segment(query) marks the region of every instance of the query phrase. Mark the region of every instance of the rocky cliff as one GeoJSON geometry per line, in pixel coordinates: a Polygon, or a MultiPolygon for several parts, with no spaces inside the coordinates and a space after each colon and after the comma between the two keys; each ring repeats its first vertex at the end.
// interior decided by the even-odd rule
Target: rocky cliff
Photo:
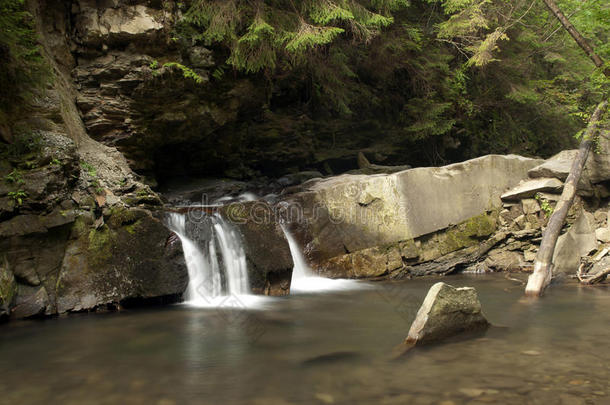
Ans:
{"type": "Polygon", "coordinates": [[[122,154],[114,148],[97,142],[89,137],[75,103],[79,96],[71,76],[77,60],[73,57],[72,24],[70,2],[30,2],[31,11],[36,20],[46,58],[53,71],[52,85],[41,91],[21,124],[31,130],[26,138],[8,148],[0,169],[0,317],[18,318],[88,310],[109,306],[113,307],[143,299],[178,299],[184,290],[188,279],[180,244],[170,238],[170,233],[158,218],[161,201],[131,170],[122,154]]]}

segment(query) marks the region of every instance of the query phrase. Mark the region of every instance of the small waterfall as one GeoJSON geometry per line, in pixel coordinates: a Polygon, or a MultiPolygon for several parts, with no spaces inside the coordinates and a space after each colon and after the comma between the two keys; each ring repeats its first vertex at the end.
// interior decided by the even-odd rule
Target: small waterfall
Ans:
{"type": "Polygon", "coordinates": [[[316,276],[308,264],[297,242],[292,234],[288,230],[286,224],[280,223],[281,227],[288,242],[294,265],[293,270],[290,289],[291,293],[306,292],[320,292],[332,290],[343,290],[363,287],[356,280],[336,279],[332,279],[316,276]]]}
{"type": "Polygon", "coordinates": [[[238,232],[216,213],[212,215],[205,215],[195,221],[187,221],[187,215],[176,213],[169,213],[167,219],[167,225],[170,230],[177,234],[181,241],[189,274],[189,283],[185,292],[185,301],[190,304],[198,306],[241,306],[246,307],[251,302],[246,260],[241,238],[238,232]]]}

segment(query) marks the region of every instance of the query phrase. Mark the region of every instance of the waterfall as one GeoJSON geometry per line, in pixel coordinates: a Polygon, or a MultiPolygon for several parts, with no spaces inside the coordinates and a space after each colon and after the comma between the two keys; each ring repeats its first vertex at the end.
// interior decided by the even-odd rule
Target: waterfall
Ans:
{"type": "Polygon", "coordinates": [[[291,281],[290,293],[309,292],[321,292],[331,290],[343,290],[363,287],[363,285],[354,280],[338,279],[332,279],[316,276],[308,264],[297,242],[292,234],[288,230],[286,224],[280,223],[281,227],[288,242],[294,265],[291,281]]]}
{"type": "Polygon", "coordinates": [[[246,307],[253,301],[250,292],[247,269],[246,258],[241,238],[237,230],[216,213],[212,215],[203,215],[195,221],[187,221],[187,215],[176,213],[169,213],[167,217],[167,225],[181,240],[189,276],[189,282],[184,296],[186,303],[197,306],[236,306],[246,307]]]}

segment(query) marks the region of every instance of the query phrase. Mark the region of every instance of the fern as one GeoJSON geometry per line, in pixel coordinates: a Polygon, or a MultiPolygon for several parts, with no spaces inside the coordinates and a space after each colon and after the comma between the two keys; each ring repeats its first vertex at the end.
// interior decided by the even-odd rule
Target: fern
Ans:
{"type": "Polygon", "coordinates": [[[184,78],[188,79],[192,79],[194,81],[198,84],[202,84],[205,80],[203,77],[190,68],[186,66],[176,62],[171,62],[163,64],[164,68],[172,69],[176,69],[180,70],[184,78]]]}

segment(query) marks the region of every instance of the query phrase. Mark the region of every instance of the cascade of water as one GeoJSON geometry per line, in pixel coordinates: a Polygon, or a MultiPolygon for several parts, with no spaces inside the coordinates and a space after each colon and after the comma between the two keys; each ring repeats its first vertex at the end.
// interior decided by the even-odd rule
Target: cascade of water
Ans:
{"type": "Polygon", "coordinates": [[[249,294],[249,288],[246,259],[244,250],[240,238],[236,231],[228,226],[221,217],[216,214],[216,218],[217,222],[213,225],[215,232],[216,238],[220,246],[223,261],[226,271],[227,290],[229,294],[249,294]]]}
{"type": "Polygon", "coordinates": [[[195,223],[188,224],[186,215],[175,213],[169,213],[167,219],[167,225],[181,240],[189,275],[189,282],[185,295],[185,301],[190,304],[200,306],[246,306],[253,301],[249,295],[250,292],[245,254],[239,233],[232,227],[219,215],[205,216],[195,223]],[[231,295],[231,300],[227,299],[231,295]]]}
{"type": "Polygon", "coordinates": [[[315,276],[312,270],[308,264],[297,242],[292,234],[288,230],[286,225],[282,223],[281,227],[288,242],[294,265],[293,270],[290,289],[291,293],[300,292],[319,292],[331,290],[339,290],[352,289],[362,287],[355,280],[335,279],[331,279],[315,276]]]}

